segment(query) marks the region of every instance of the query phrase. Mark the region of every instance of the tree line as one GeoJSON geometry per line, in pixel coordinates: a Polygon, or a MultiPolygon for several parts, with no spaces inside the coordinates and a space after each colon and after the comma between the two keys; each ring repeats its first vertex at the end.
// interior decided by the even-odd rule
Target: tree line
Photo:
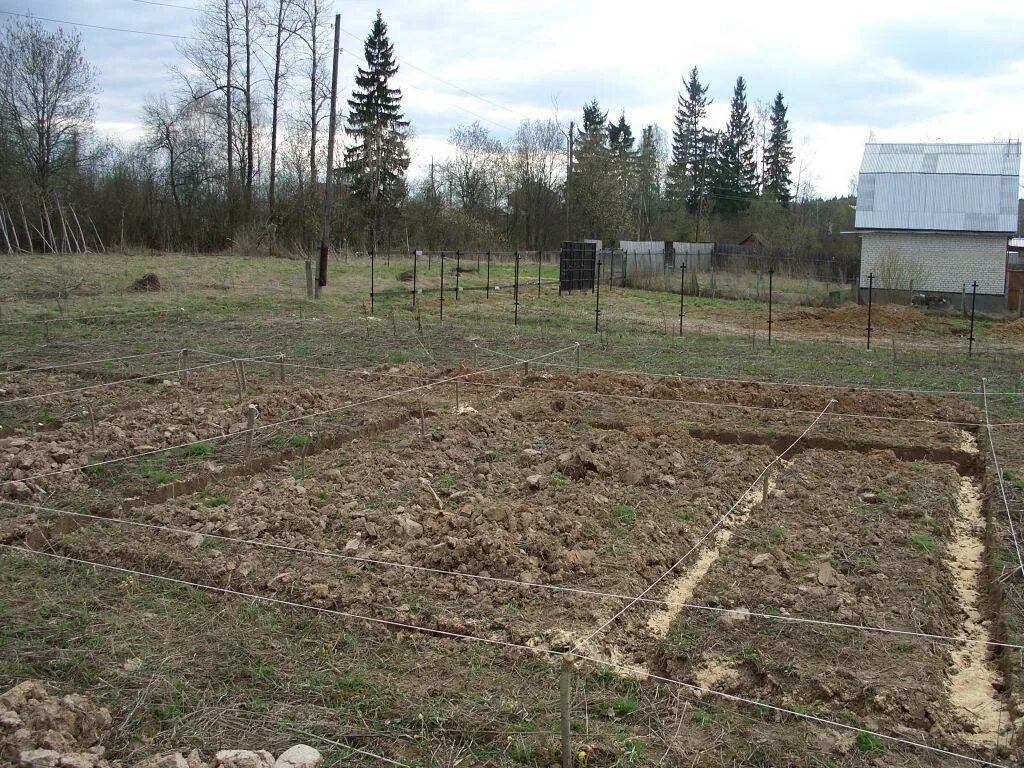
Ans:
{"type": "Polygon", "coordinates": [[[330,0],[206,0],[192,34],[180,45],[172,92],[150,98],[141,108],[142,138],[129,144],[102,139],[93,130],[98,74],[87,59],[79,34],[23,18],[6,23],[0,36],[0,250],[13,251],[76,251],[129,246],[200,250],[232,247],[308,251],[319,238],[326,186],[336,199],[330,239],[335,246],[357,250],[425,248],[551,249],[564,239],[735,240],[753,231],[788,251],[852,249],[833,235],[849,225],[846,201],[816,199],[808,185],[793,182],[794,153],[783,94],[749,112],[744,78],[736,79],[728,123],[720,130],[707,125],[708,88],[692,68],[678,96],[671,138],[653,124],[634,132],[624,112],[612,121],[596,100],[584,106],[580,120],[524,120],[508,138],[499,138],[478,121],[451,129],[449,156],[420,163],[421,172],[411,178],[409,145],[414,127],[403,113],[401,90],[394,85],[401,65],[380,12],[364,39],[358,67],[341,66],[341,82],[352,82],[330,176],[326,164],[333,29],[330,0]]]}

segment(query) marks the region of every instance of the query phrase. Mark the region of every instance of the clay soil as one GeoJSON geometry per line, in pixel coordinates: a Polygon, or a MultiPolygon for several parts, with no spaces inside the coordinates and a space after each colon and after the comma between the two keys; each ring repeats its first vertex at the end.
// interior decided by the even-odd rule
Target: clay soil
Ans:
{"type": "MultiPolygon", "coordinates": [[[[56,530],[51,513],[24,514],[0,527],[0,541],[23,544],[43,529],[47,546],[67,555],[417,626],[563,651],[604,623],[624,604],[621,599],[560,593],[536,585],[635,595],[661,576],[751,487],[763,466],[798,436],[833,397],[835,411],[858,418],[826,417],[773,473],[767,508],[754,496],[725,526],[731,532],[692,585],[692,602],[713,606],[961,636],[970,610],[980,611],[974,630],[995,633],[994,607],[985,603],[981,562],[965,576],[950,565],[952,542],[976,535],[957,521],[960,483],[982,471],[970,427],[872,419],[879,416],[978,422],[978,410],[965,401],[838,389],[834,391],[608,375],[491,375],[466,382],[458,402],[431,392],[421,423],[415,397],[359,412],[361,419],[400,418],[336,446],[325,443],[304,457],[265,441],[263,461],[244,474],[225,474],[173,498],[90,508],[100,515],[179,529],[180,534],[102,522],[56,530]],[[966,578],[979,597],[978,606],[965,606],[956,578],[966,578]],[[475,575],[484,580],[378,564],[368,560],[475,575]],[[332,554],[288,551],[229,541],[224,537],[332,554]],[[748,411],[736,405],[772,407],[780,411],[748,411]]],[[[658,606],[642,602],[585,646],[588,653],[682,681],[981,755],[976,722],[950,697],[957,664],[949,644],[690,610],[678,614],[665,635],[648,626],[658,606]]],[[[231,378],[209,373],[188,389],[160,384],[158,391],[128,392],[104,416],[104,430],[123,430],[123,439],[100,438],[116,452],[219,434],[244,426],[243,405],[230,401],[231,378]]],[[[252,398],[267,421],[312,413],[413,383],[354,376],[324,388],[298,391],[262,383],[252,398]]],[[[91,452],[88,423],[63,422],[48,433],[17,432],[28,457],[74,445],[72,462],[91,452]]],[[[830,760],[890,762],[875,746],[815,729],[816,748],[830,760]]],[[[1009,694],[995,689],[986,702],[1008,713],[990,747],[1005,758],[1020,742],[1009,694]]],[[[649,596],[661,600],[692,563],[685,562],[649,596]]],[[[91,480],[73,472],[81,486],[39,487],[37,499],[85,487],[91,480]]],[[[14,466],[21,451],[7,451],[5,473],[35,469],[14,466]]],[[[415,368],[409,375],[444,374],[415,368]]]]}

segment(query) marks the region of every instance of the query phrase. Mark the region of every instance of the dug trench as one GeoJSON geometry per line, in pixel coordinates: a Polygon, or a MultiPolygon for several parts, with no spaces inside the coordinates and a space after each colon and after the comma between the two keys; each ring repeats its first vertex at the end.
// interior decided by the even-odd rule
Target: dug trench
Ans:
{"type": "MultiPolygon", "coordinates": [[[[429,435],[407,423],[384,435],[385,443],[363,439],[313,456],[314,476],[297,480],[276,464],[251,477],[219,478],[194,494],[131,510],[144,520],[191,531],[175,538],[114,529],[71,531],[48,545],[69,554],[417,624],[427,630],[464,632],[557,650],[599,626],[623,603],[596,599],[573,605],[527,586],[536,583],[635,594],[667,569],[753,481],[784,437],[758,434],[747,444],[721,429],[722,439],[642,415],[637,424],[608,429],[598,418],[585,425],[571,406],[512,391],[436,420],[429,435]],[[248,551],[206,537],[219,533],[517,580],[527,585],[490,585],[439,575],[426,578],[323,558],[248,551]]],[[[707,605],[910,628],[947,635],[1000,635],[999,604],[987,599],[978,530],[962,520],[957,502],[964,476],[978,485],[985,465],[978,457],[879,450],[867,440],[851,446],[833,441],[790,453],[774,481],[767,514],[761,514],[756,487],[708,547],[696,553],[703,572],[678,574],[691,581],[682,588],[672,579],[650,597],[682,602],[685,596],[707,605]],[[975,594],[958,589],[945,540],[974,540],[961,567],[975,594]]],[[[954,658],[949,647],[859,634],[831,627],[815,630],[735,615],[685,614],[651,626],[651,606],[636,605],[594,644],[598,652],[656,673],[932,741],[978,748],[965,734],[988,736],[991,728],[958,710],[951,673],[958,665],[982,682],[1003,659],[999,654],[954,658]]],[[[1003,725],[1017,717],[1012,692],[998,679],[991,687],[1003,725]]],[[[1003,750],[1015,735],[999,734],[1003,750]]]]}

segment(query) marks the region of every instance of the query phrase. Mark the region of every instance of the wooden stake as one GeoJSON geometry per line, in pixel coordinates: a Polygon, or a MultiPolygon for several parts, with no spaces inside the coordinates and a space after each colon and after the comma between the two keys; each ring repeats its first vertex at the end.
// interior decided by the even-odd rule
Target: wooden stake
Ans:
{"type": "Polygon", "coordinates": [[[86,411],[89,418],[90,424],[91,435],[93,440],[97,439],[96,438],[96,424],[93,410],[90,403],[86,403],[86,411]]]}
{"type": "Polygon", "coordinates": [[[769,510],[770,488],[770,471],[765,471],[765,472],[762,478],[762,509],[766,514],[769,510]]]}
{"type": "Polygon", "coordinates": [[[575,350],[575,356],[576,374],[579,375],[580,373],[580,347],[577,343],[575,350]]]}
{"type": "Polygon", "coordinates": [[[459,409],[460,399],[460,383],[457,379],[455,382],[455,409],[457,414],[459,409]]]}
{"type": "Polygon", "coordinates": [[[189,350],[186,348],[181,351],[182,368],[181,371],[181,380],[183,385],[186,386],[189,384],[189,350]]]}
{"type": "Polygon", "coordinates": [[[425,419],[422,396],[419,399],[420,428],[420,433],[421,437],[425,436],[425,419]]]}
{"type": "Polygon", "coordinates": [[[240,360],[238,362],[240,378],[241,393],[244,398],[247,392],[247,386],[246,373],[245,368],[244,361],[240,360]]]}
{"type": "Polygon", "coordinates": [[[561,742],[562,768],[573,768],[573,757],[571,752],[570,709],[569,705],[570,683],[572,667],[572,659],[567,653],[562,660],[559,681],[561,728],[561,742]]]}
{"type": "Polygon", "coordinates": [[[279,380],[282,385],[285,383],[285,356],[282,352],[278,357],[279,365],[279,380]]]}
{"type": "Polygon", "coordinates": [[[240,401],[245,395],[245,390],[239,361],[234,359],[233,363],[236,376],[236,381],[240,401]]]}
{"type": "Polygon", "coordinates": [[[257,409],[254,404],[250,404],[247,410],[247,424],[246,447],[246,456],[248,460],[252,457],[253,449],[254,434],[255,422],[257,414],[257,409]]]}

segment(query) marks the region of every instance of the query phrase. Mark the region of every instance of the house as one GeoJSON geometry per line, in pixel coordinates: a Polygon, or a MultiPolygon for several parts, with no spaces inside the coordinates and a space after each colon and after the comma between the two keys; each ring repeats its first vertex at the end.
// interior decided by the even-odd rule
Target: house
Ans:
{"type": "Polygon", "coordinates": [[[992,143],[945,143],[927,144],[867,143],[859,174],[854,232],[861,238],[860,297],[866,301],[869,282],[873,284],[875,300],[906,300],[909,294],[922,294],[958,305],[963,290],[970,294],[973,281],[977,281],[977,309],[984,311],[1003,311],[1007,305],[1007,243],[1017,229],[1018,191],[1020,171],[1020,142],[992,143]]]}

